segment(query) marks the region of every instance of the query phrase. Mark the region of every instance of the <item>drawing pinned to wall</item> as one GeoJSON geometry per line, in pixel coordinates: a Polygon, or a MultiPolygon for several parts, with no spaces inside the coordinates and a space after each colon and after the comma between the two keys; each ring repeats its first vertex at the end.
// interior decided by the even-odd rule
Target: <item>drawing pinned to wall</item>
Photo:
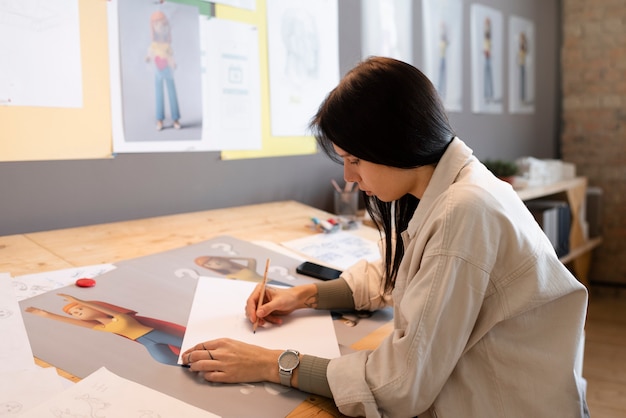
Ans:
{"type": "Polygon", "coordinates": [[[197,6],[150,0],[109,2],[109,21],[113,130],[113,152],[147,152],[205,150],[210,148],[202,138],[202,111],[199,12],[197,6]]]}
{"type": "Polygon", "coordinates": [[[337,0],[267,0],[267,19],[270,93],[271,125],[272,134],[277,136],[306,135],[308,124],[324,97],[339,82],[338,35],[338,9],[337,0]]]}
{"type": "Polygon", "coordinates": [[[495,9],[478,4],[471,4],[471,23],[472,85],[472,111],[476,113],[502,113],[503,109],[503,22],[502,13],[495,9]]]}
{"type": "Polygon", "coordinates": [[[509,108],[511,113],[530,113],[534,112],[535,89],[535,37],[534,24],[529,20],[515,16],[511,16],[509,20],[509,108]]]}
{"type": "Polygon", "coordinates": [[[463,4],[461,0],[423,0],[422,6],[424,45],[424,68],[426,74],[436,87],[447,110],[461,112],[462,108],[462,78],[463,30],[463,4]]]}
{"type": "Polygon", "coordinates": [[[363,58],[374,55],[392,57],[413,64],[412,21],[412,0],[362,0],[361,5],[361,49],[363,58]]]}
{"type": "Polygon", "coordinates": [[[106,2],[69,0],[22,0],[0,2],[0,118],[2,125],[0,148],[0,161],[28,161],[70,159],[106,158],[111,156],[111,129],[108,72],[106,17],[106,2]]]}
{"type": "Polygon", "coordinates": [[[203,121],[203,139],[208,142],[211,150],[255,150],[262,148],[261,127],[261,110],[258,31],[255,25],[215,18],[207,18],[201,15],[200,21],[202,61],[203,121]]]}
{"type": "Polygon", "coordinates": [[[39,0],[22,0],[18,2],[1,2],[0,7],[0,56],[4,57],[0,62],[0,105],[11,106],[29,106],[79,108],[83,106],[83,99],[78,0],[50,0],[43,2],[39,0]]]}

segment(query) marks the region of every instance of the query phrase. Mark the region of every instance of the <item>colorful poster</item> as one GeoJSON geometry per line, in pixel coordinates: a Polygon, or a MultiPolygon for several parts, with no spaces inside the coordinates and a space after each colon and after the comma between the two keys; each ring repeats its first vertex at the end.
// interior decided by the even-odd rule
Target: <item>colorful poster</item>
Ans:
{"type": "Polygon", "coordinates": [[[434,84],[447,110],[458,112],[462,111],[463,87],[462,83],[463,69],[462,61],[463,55],[463,4],[461,0],[423,0],[423,4],[424,64],[425,73],[434,84]]]}
{"type": "Polygon", "coordinates": [[[534,113],[535,89],[535,50],[536,46],[534,24],[529,20],[515,16],[511,16],[509,21],[509,108],[511,113],[534,113]]]}
{"type": "Polygon", "coordinates": [[[477,4],[471,4],[471,29],[472,83],[472,112],[477,113],[503,113],[503,67],[505,60],[503,55],[504,47],[503,17],[501,12],[493,8],[477,4]]]}

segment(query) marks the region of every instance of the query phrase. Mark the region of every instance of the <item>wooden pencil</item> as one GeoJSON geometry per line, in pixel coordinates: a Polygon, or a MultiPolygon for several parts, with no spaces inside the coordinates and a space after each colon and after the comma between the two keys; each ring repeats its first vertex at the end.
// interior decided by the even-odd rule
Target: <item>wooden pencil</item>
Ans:
{"type": "MultiPolygon", "coordinates": [[[[266,287],[268,271],[270,263],[270,259],[269,258],[266,260],[266,264],[262,283],[261,284],[261,291],[259,299],[257,305],[257,311],[262,304],[264,299],[266,287]]],[[[257,317],[253,327],[253,333],[255,333],[259,323],[259,318],[257,317]]]]}

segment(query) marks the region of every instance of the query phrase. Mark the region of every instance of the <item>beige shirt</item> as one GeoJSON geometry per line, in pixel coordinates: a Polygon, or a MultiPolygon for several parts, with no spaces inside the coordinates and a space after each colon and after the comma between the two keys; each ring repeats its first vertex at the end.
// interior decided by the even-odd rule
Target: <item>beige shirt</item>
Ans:
{"type": "Polygon", "coordinates": [[[587,291],[559,261],[550,242],[510,185],[495,178],[472,156],[472,152],[458,137],[451,144],[438,165],[403,238],[406,250],[391,298],[381,294],[380,265],[359,262],[342,275],[352,290],[356,309],[377,309],[389,303],[394,305],[394,331],[376,350],[359,352],[330,360],[326,376],[335,401],[342,413],[353,416],[419,417],[582,417],[584,398],[582,379],[575,369],[580,356],[587,301],[587,291]]]}

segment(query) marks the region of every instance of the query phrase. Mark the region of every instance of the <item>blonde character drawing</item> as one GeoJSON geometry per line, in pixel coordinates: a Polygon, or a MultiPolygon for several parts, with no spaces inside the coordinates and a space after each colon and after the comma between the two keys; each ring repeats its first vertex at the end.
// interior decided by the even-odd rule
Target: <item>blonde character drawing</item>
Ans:
{"type": "MultiPolygon", "coordinates": [[[[200,266],[223,276],[229,279],[256,282],[260,283],[263,279],[263,276],[257,273],[256,268],[257,263],[255,258],[240,257],[206,256],[202,256],[195,259],[195,263],[200,266]]],[[[268,279],[267,283],[276,285],[285,286],[285,283],[280,282],[268,279]]]]}
{"type": "Polygon", "coordinates": [[[178,357],[182,343],[185,327],[174,323],[154,318],[139,316],[135,311],[100,301],[84,301],[67,294],[57,294],[68,302],[63,308],[64,315],[53,313],[34,307],[28,307],[25,311],[31,314],[69,324],[104,332],[108,332],[123,337],[141,344],[145,347],[154,360],[167,365],[177,365],[178,357]]]}
{"type": "Polygon", "coordinates": [[[163,130],[165,115],[164,90],[164,84],[167,89],[167,93],[169,101],[169,107],[174,129],[181,129],[180,118],[180,114],[173,72],[176,66],[171,45],[171,29],[169,21],[166,15],[161,11],[155,11],[150,18],[151,37],[152,41],[149,47],[146,61],[154,63],[155,85],[156,113],[156,127],[157,131],[163,130]]]}

